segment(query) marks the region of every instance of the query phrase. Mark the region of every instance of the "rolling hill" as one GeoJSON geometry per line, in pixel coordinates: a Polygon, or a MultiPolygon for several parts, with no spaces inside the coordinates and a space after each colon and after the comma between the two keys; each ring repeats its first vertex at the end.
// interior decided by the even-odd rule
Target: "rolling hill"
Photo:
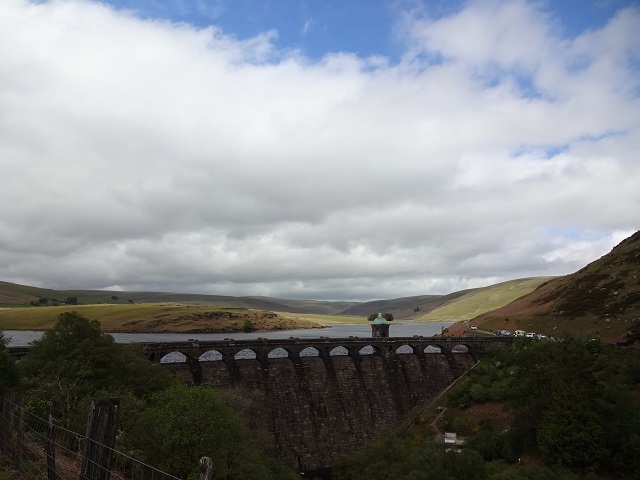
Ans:
{"type": "Polygon", "coordinates": [[[481,288],[460,291],[445,295],[428,295],[362,302],[303,300],[297,300],[252,296],[241,297],[160,292],[131,292],[92,290],[54,290],[15,284],[7,282],[0,282],[0,308],[14,308],[35,305],[44,306],[75,307],[75,304],[67,304],[67,298],[73,298],[77,300],[78,305],[93,305],[108,304],[117,305],[173,303],[186,305],[240,308],[290,313],[342,316],[362,318],[376,312],[390,312],[398,319],[410,319],[418,321],[455,321],[467,318],[503,305],[520,295],[530,292],[547,278],[535,278],[516,280],[481,288]]]}
{"type": "Polygon", "coordinates": [[[507,329],[512,331],[519,329],[553,335],[599,336],[605,339],[612,339],[624,335],[635,322],[640,324],[640,230],[623,241],[609,253],[572,274],[554,278],[542,284],[534,291],[504,306],[480,315],[473,319],[473,323],[485,330],[507,329]]]}

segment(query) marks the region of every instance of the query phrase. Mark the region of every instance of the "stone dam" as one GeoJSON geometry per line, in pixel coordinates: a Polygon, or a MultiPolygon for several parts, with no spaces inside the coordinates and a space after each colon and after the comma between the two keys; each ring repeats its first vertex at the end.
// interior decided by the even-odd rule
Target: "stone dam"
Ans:
{"type": "Polygon", "coordinates": [[[322,471],[334,464],[339,455],[357,450],[385,425],[396,431],[406,425],[412,414],[427,406],[492,348],[511,345],[513,339],[509,337],[438,337],[336,338],[273,340],[232,340],[205,342],[198,341],[144,344],[148,360],[161,363],[190,385],[204,385],[235,392],[236,397],[250,404],[254,426],[259,425],[280,459],[307,472],[322,471]],[[181,361],[165,363],[169,355],[178,356],[181,361]]]}

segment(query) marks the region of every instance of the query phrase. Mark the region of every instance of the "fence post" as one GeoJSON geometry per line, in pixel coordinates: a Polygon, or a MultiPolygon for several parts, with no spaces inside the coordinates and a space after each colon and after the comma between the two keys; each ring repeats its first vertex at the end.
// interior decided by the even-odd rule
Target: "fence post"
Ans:
{"type": "Polygon", "coordinates": [[[92,402],[87,425],[85,445],[80,476],[80,480],[108,480],[110,475],[110,467],[117,427],[119,399],[97,399],[92,402]]]}
{"type": "Polygon", "coordinates": [[[45,453],[47,457],[47,476],[48,480],[56,480],[56,470],[55,449],[54,438],[53,411],[52,401],[48,401],[48,419],[47,434],[45,442],[45,453]]]}
{"type": "Polygon", "coordinates": [[[10,389],[4,392],[3,398],[1,404],[2,410],[0,420],[0,450],[6,453],[10,453],[12,436],[13,419],[15,407],[14,403],[17,396],[17,391],[10,389]]]}
{"type": "Polygon", "coordinates": [[[200,471],[199,480],[211,480],[212,468],[212,460],[208,457],[202,457],[199,462],[200,466],[200,471]]]}

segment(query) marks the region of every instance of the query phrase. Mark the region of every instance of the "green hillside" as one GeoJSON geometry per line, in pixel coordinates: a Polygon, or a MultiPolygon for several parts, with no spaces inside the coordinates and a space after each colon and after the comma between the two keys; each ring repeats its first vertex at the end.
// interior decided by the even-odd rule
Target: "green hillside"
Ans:
{"type": "Polygon", "coordinates": [[[490,286],[467,291],[464,294],[451,299],[439,307],[415,317],[414,320],[425,321],[433,321],[454,322],[471,319],[481,314],[495,309],[505,305],[520,297],[533,291],[543,283],[553,277],[533,277],[509,281],[490,286]]]}
{"type": "MultiPolygon", "coordinates": [[[[135,316],[136,308],[141,308],[140,315],[144,317],[149,307],[141,305],[173,303],[188,306],[200,306],[238,308],[268,311],[341,317],[341,323],[350,317],[354,323],[372,313],[389,311],[397,319],[411,319],[419,321],[455,321],[472,318],[480,314],[505,305],[515,299],[532,291],[549,278],[531,278],[511,281],[483,288],[459,291],[446,295],[429,295],[405,297],[367,302],[324,301],[310,300],[294,300],[264,297],[240,297],[162,292],[111,291],[95,290],[57,290],[0,282],[0,308],[33,309],[73,309],[81,306],[96,305],[106,305],[127,307],[124,311],[127,317],[135,316]]],[[[43,313],[35,314],[23,314],[27,316],[50,317],[43,313]]]]}

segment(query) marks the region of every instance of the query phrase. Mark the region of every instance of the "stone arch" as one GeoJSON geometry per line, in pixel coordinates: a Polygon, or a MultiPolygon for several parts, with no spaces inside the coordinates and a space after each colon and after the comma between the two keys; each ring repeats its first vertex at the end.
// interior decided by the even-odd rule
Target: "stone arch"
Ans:
{"type": "Polygon", "coordinates": [[[254,350],[249,348],[245,348],[235,353],[234,358],[236,360],[255,359],[257,358],[257,354],[254,350]]]}
{"type": "Polygon", "coordinates": [[[159,363],[187,363],[188,359],[187,355],[179,351],[174,351],[172,352],[167,352],[160,358],[159,363]]]}
{"type": "Polygon", "coordinates": [[[468,345],[464,344],[457,344],[452,347],[451,352],[455,354],[462,353],[471,353],[471,349],[468,345]]]}
{"type": "Polygon", "coordinates": [[[290,357],[290,352],[286,349],[282,347],[277,347],[269,352],[267,356],[269,358],[286,358],[290,357]]]}
{"type": "Polygon", "coordinates": [[[380,347],[376,345],[366,345],[361,348],[360,349],[358,353],[363,356],[368,355],[381,355],[382,351],[380,347]]]}
{"type": "Polygon", "coordinates": [[[309,346],[300,351],[299,356],[302,357],[311,357],[320,356],[320,351],[316,348],[312,346],[309,346]]]}
{"type": "Polygon", "coordinates": [[[213,349],[200,354],[199,361],[222,361],[224,358],[224,356],[220,351],[213,349]]]}
{"type": "Polygon", "coordinates": [[[411,345],[405,344],[404,344],[395,349],[395,353],[398,354],[412,354],[414,353],[414,349],[411,345]]]}
{"type": "Polygon", "coordinates": [[[434,344],[430,344],[423,349],[423,353],[428,354],[438,354],[443,353],[443,349],[440,345],[434,344]]]}
{"type": "Polygon", "coordinates": [[[340,345],[339,345],[330,350],[329,355],[332,356],[346,356],[350,354],[349,349],[344,346],[340,345]]]}

